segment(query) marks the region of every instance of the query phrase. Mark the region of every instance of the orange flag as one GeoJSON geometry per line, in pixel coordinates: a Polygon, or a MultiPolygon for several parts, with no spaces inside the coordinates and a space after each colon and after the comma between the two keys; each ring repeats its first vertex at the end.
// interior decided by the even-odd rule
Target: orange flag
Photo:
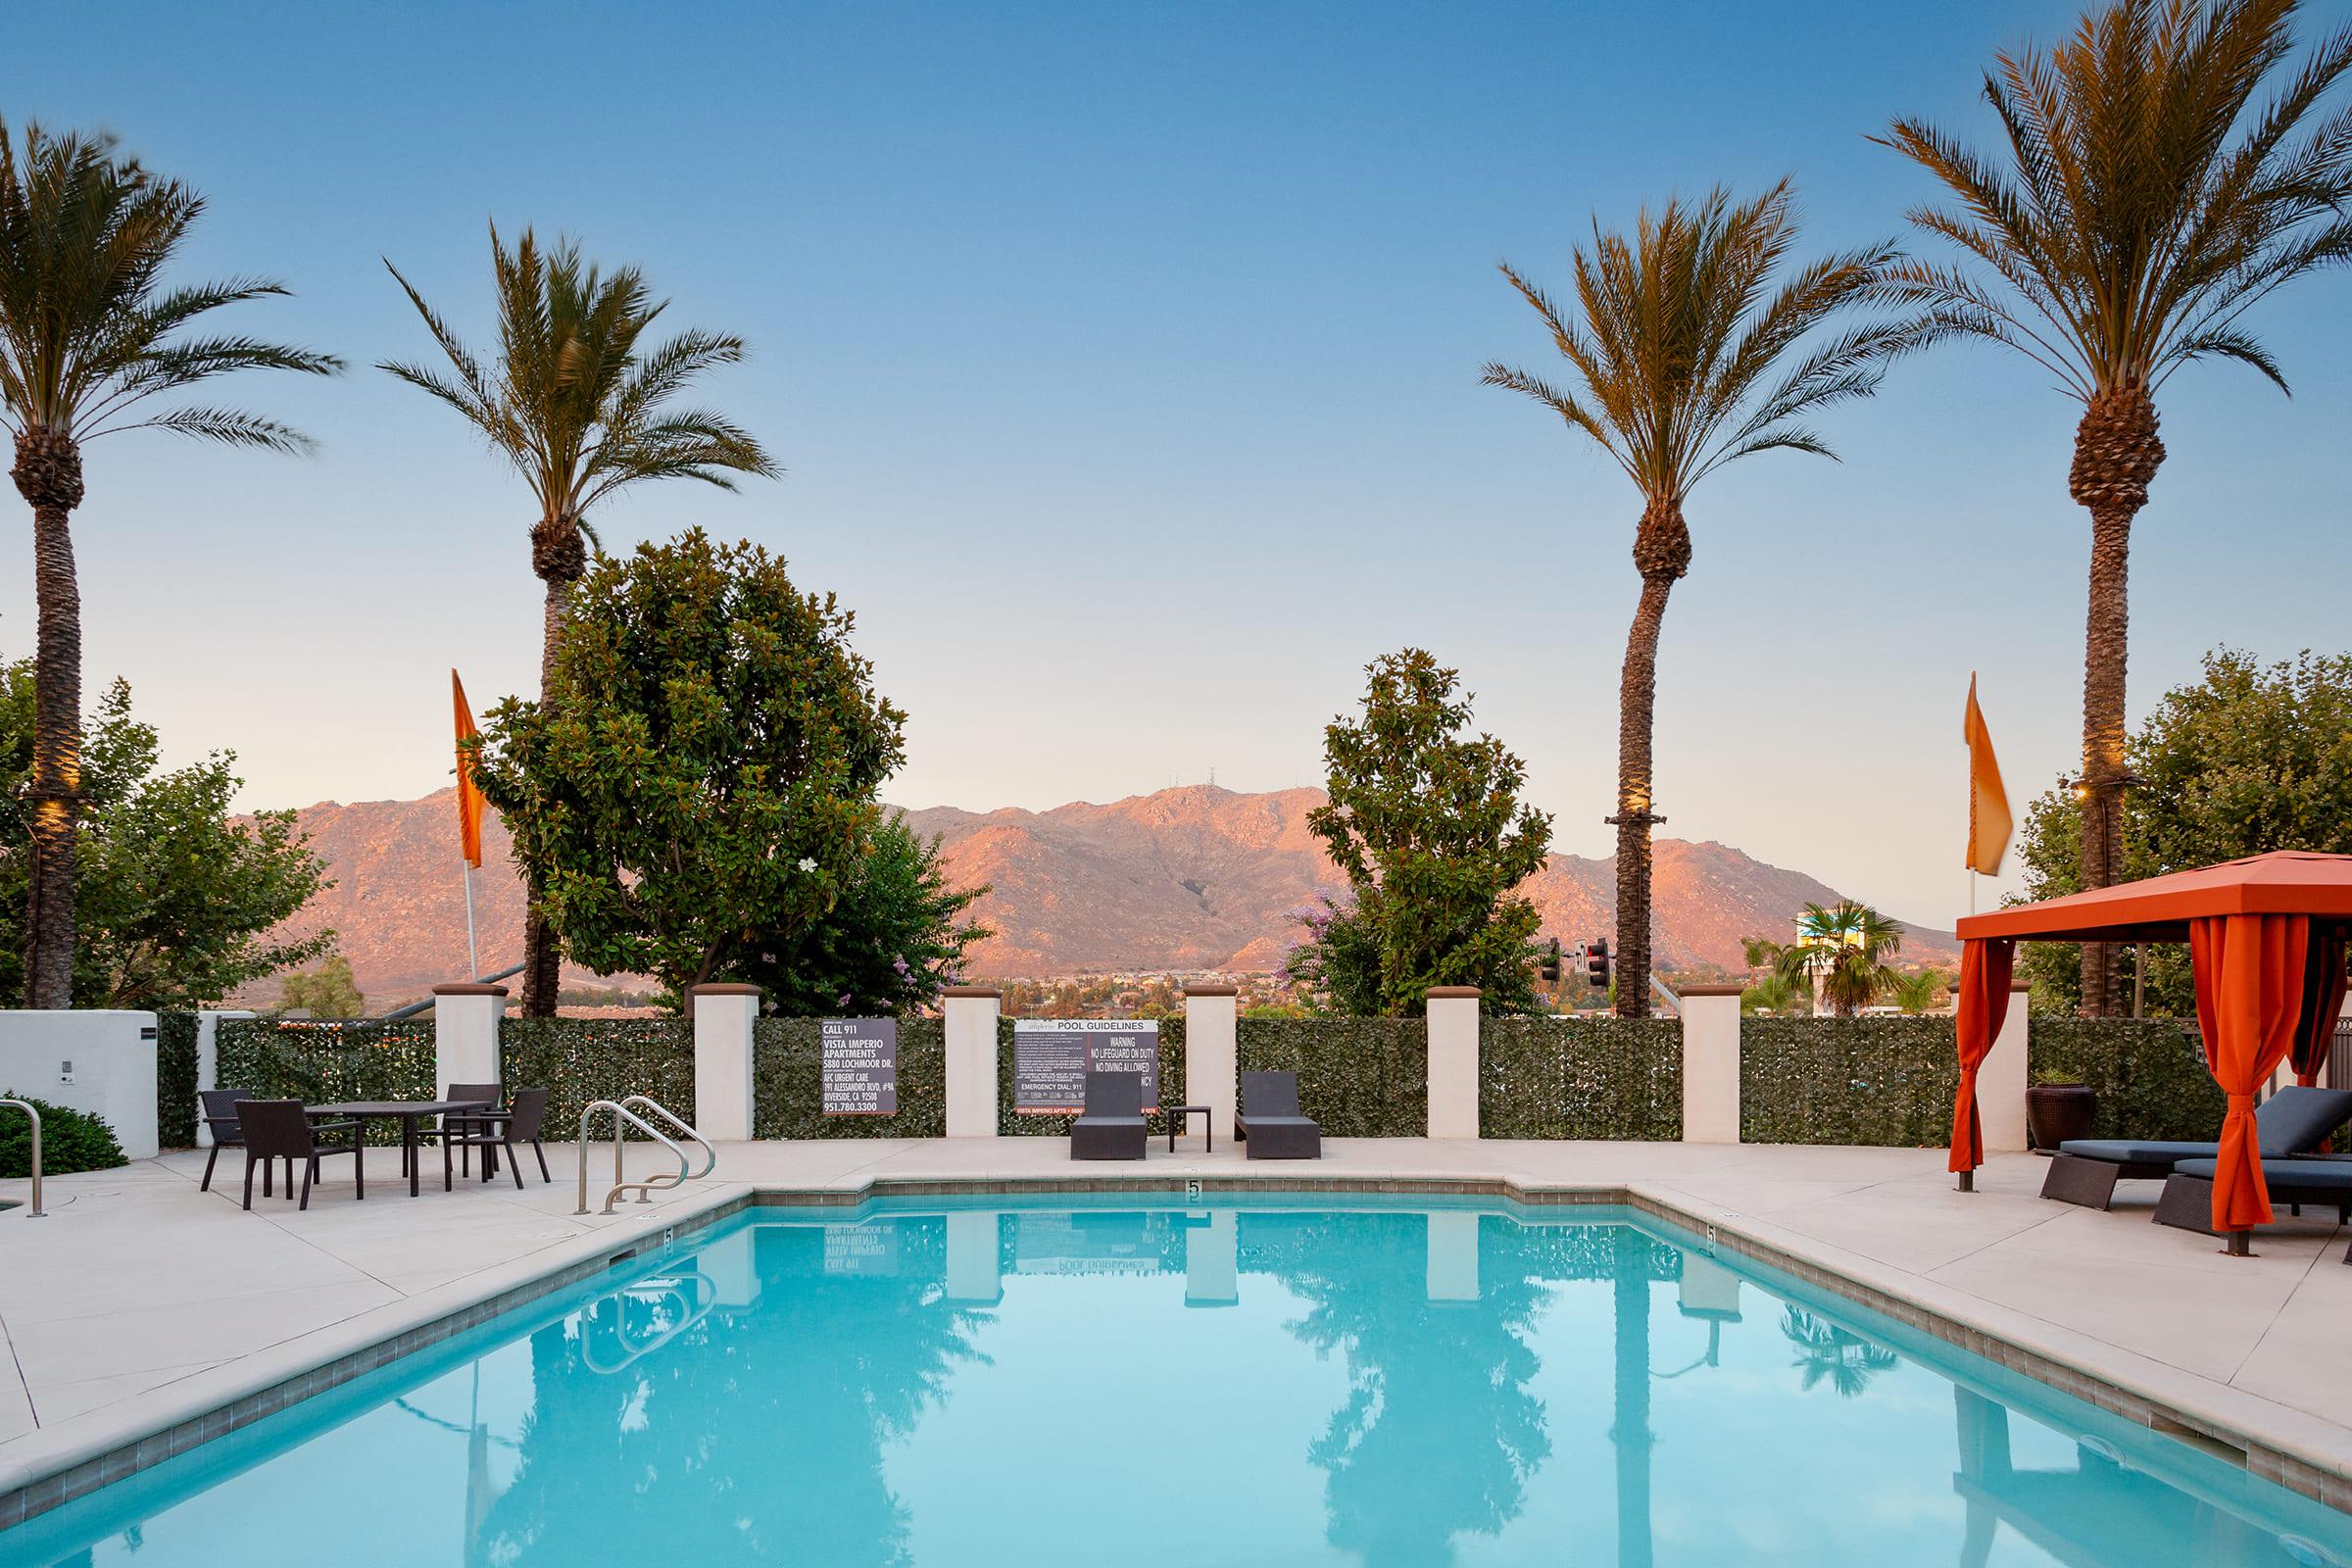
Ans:
{"type": "Polygon", "coordinates": [[[478,733],[457,671],[453,667],[452,678],[457,745],[458,799],[463,855],[467,866],[479,868],[482,862],[481,830],[484,797],[474,775],[466,742],[476,737],[478,733]]]}
{"type": "Polygon", "coordinates": [[[1976,677],[1972,671],[1964,721],[1964,740],[1970,752],[1970,811],[1966,862],[1970,869],[1987,876],[1997,874],[2013,829],[2013,819],[1995,756],[1977,698],[1976,677]]]}

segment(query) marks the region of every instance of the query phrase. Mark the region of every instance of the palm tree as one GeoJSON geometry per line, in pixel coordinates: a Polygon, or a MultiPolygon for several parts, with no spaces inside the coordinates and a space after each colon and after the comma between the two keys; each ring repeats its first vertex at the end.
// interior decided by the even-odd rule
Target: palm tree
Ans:
{"type": "MultiPolygon", "coordinates": [[[[530,528],[532,567],[545,585],[542,657],[543,702],[571,592],[586,570],[588,545],[598,543],[586,515],[605,496],[641,481],[686,477],[733,490],[735,473],[773,476],[778,470],[755,439],[714,411],[673,408],[670,400],[707,369],[742,360],[741,338],[689,330],[647,350],[639,341],[667,304],[653,299],[635,267],[604,273],[567,241],[543,254],[528,228],[511,252],[491,228],[499,318],[499,355],[486,367],[387,259],[389,268],[451,364],[452,374],[397,361],[378,367],[451,406],[514,466],[533,493],[540,514],[530,528]]],[[[522,1009],[527,1014],[554,1014],[561,953],[534,887],[526,919],[522,1009]]]]}
{"type": "Polygon", "coordinates": [[[1632,238],[1594,228],[1592,249],[1573,256],[1579,321],[1570,322],[1540,288],[1505,263],[1501,273],[1532,307],[1577,381],[1565,391],[1523,369],[1490,362],[1482,381],[1535,398],[1603,449],[1634,481],[1644,503],[1632,553],[1642,583],[1621,676],[1617,826],[1617,1012],[1629,1018],[1647,1015],[1649,991],[1651,829],[1654,822],[1651,739],[1656,651],[1669,590],[1688,568],[1692,551],[1683,506],[1693,485],[1727,462],[1781,449],[1834,456],[1802,416],[1876,390],[1888,360],[1925,342],[1939,325],[1934,313],[1859,326],[1799,351],[1812,330],[1851,307],[1881,298],[1884,275],[1898,257],[1891,245],[1874,245],[1818,259],[1773,282],[1798,235],[1792,191],[1785,178],[1750,202],[1736,204],[1721,187],[1694,204],[1673,199],[1656,215],[1643,211],[1632,238]]]}
{"type": "MultiPolygon", "coordinates": [[[[2352,256],[2352,136],[2340,112],[2302,128],[2352,62],[2352,29],[2332,33],[2259,109],[2253,95],[2289,55],[2295,0],[2116,0],[2089,13],[2058,48],[2000,54],[1983,88],[2003,128],[2004,151],[1988,159],[1921,120],[1897,119],[1883,141],[1931,172],[1958,201],[1958,210],[1915,207],[1910,221],[1968,253],[1961,269],[1906,261],[1889,273],[1909,300],[1950,313],[1957,329],[2011,346],[2081,403],[2069,490],[2092,519],[2081,783],[2085,799],[2079,853],[2082,888],[2110,886],[2122,876],[2120,794],[2124,791],[2129,535],[2164,455],[2154,395],[2176,369],[2200,358],[2238,360],[2285,389],[2279,367],[2242,322],[2245,312],[2288,280],[2352,256]]],[[[2089,1016],[2117,1010],[2121,993],[2112,945],[2082,945],[2082,1007],[2089,1016]]]]}
{"type": "Polygon", "coordinates": [[[1848,899],[1828,906],[1809,902],[1796,919],[1796,940],[1786,945],[1770,944],[1776,976],[1814,991],[1837,1016],[1852,1016],[1902,980],[1886,960],[1900,951],[1903,926],[1869,906],[1848,899]]]}
{"type": "Polygon", "coordinates": [[[81,759],[80,604],[70,518],[84,497],[82,448],[95,437],[142,428],[281,452],[307,451],[309,440],[287,426],[236,409],[207,405],[151,406],[150,400],[231,371],[261,368],[329,374],[342,367],[333,357],[231,335],[184,335],[183,328],[214,309],[288,291],[257,277],[163,288],[161,274],[205,208],[204,198],[182,183],[154,176],[106,135],[50,134],[29,123],[16,143],[0,122],[0,424],[14,439],[13,480],[32,510],[37,618],[32,779],[24,794],[30,843],[25,1004],[38,1009],[72,1005],[81,759]]]}
{"type": "Polygon", "coordinates": [[[1740,1000],[1742,1012],[1787,1015],[1810,1005],[1810,988],[1774,973],[1756,980],[1743,990],[1740,1000]]]}
{"type": "Polygon", "coordinates": [[[1937,996],[1950,981],[1950,975],[1931,967],[1914,972],[1897,974],[1887,987],[1886,993],[1905,1014],[1925,1014],[1934,1008],[1937,996]]]}

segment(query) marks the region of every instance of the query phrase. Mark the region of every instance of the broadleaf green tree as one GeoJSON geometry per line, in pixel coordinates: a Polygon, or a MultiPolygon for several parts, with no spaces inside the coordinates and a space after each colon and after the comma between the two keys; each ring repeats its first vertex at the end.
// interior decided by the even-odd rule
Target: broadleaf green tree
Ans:
{"type": "MultiPolygon", "coordinates": [[[[1904,299],[1946,313],[1955,330],[2010,347],[2080,404],[2069,489],[2090,521],[2077,883],[2088,889],[2128,880],[2125,829],[2129,555],[2132,529],[2165,455],[2155,396],[2175,371],[2197,360],[2234,360],[2286,390],[2280,366],[2250,328],[2247,312],[2295,277],[2352,260],[2352,116],[2326,101],[2352,67],[2352,27],[2333,30],[2290,71],[2296,0],[2105,0],[2055,47],[2000,53],[1981,91],[2000,124],[2002,149],[1988,158],[1921,119],[1896,119],[1884,141],[1934,175],[1957,206],[1913,208],[1912,224],[1962,253],[1960,267],[1907,260],[1888,274],[1904,299]]],[[[2082,944],[2077,993],[2087,1015],[2118,1011],[2123,992],[2114,944],[2082,944]]]]}
{"type": "Polygon", "coordinates": [[[800,938],[826,917],[858,872],[882,821],[875,791],[903,760],[903,714],[875,691],[870,663],[849,646],[855,617],[832,598],[798,590],[781,560],[751,544],[716,546],[699,529],[620,558],[600,558],[573,591],[542,703],[511,698],[489,713],[474,765],[488,802],[500,811],[565,955],[599,973],[650,973],[682,998],[703,982],[745,980],[761,952],[800,938]]]}
{"type": "Polygon", "coordinates": [[[302,1010],[318,1019],[350,1019],[364,1016],[366,1000],[356,981],[349,958],[337,953],[328,956],[317,969],[287,975],[281,982],[276,1010],[283,1012],[302,1010]]]}
{"type": "Polygon", "coordinates": [[[0,427],[14,438],[13,481],[32,512],[37,683],[31,764],[18,796],[29,835],[24,953],[19,971],[27,1007],[64,1008],[75,1000],[79,819],[92,803],[83,767],[80,590],[70,519],[84,498],[83,447],[102,436],[145,428],[279,453],[308,450],[309,439],[278,421],[220,405],[150,402],[241,369],[332,373],[342,367],[333,357],[237,335],[187,330],[220,308],[288,292],[279,284],[251,276],[166,288],[161,279],[206,208],[204,198],[183,183],[155,176],[106,135],[51,134],[29,124],[15,142],[0,122],[0,427]]]}
{"type": "MultiPolygon", "coordinates": [[[[2248,653],[2220,648],[2205,656],[2201,678],[2171,689],[2128,740],[2125,763],[2139,781],[2125,799],[2122,817],[2123,880],[2134,880],[2278,850],[2352,854],[2352,655],[2314,656],[2265,663],[2248,653]]],[[[2052,787],[2029,804],[2017,844],[2028,902],[2082,891],[2077,846],[2084,804],[2072,788],[2052,787]]],[[[2143,1010],[2156,1016],[2193,1016],[2193,982],[2184,946],[2155,943],[2118,956],[2125,994],[2141,981],[2143,1010]]],[[[2073,1009],[2080,1003],[2081,964],[2072,944],[2028,943],[2020,947],[2019,967],[2044,1009],[2073,1009]]]]}
{"type": "MultiPolygon", "coordinates": [[[[568,241],[543,252],[528,228],[511,251],[491,227],[500,352],[485,365],[391,263],[385,262],[451,366],[447,372],[407,362],[383,362],[378,368],[435,398],[466,420],[524,478],[539,508],[530,532],[532,570],[544,582],[540,704],[550,706],[555,654],[570,597],[588,567],[588,546],[598,543],[588,514],[607,496],[649,481],[686,477],[732,491],[736,474],[772,476],[777,469],[754,437],[715,411],[676,407],[676,397],[707,370],[742,360],[741,338],[690,329],[649,348],[640,341],[664,309],[634,267],[604,272],[568,241]]],[[[560,989],[560,964],[543,887],[531,881],[525,925],[521,1012],[553,1016],[560,989]]]]}
{"type": "Polygon", "coordinates": [[[913,1012],[936,1004],[943,987],[960,982],[968,946],[995,934],[965,913],[989,889],[952,887],[940,860],[940,840],[921,836],[896,810],[878,827],[865,852],[847,872],[835,901],[820,919],[761,937],[744,968],[748,980],[762,987],[768,1010],[791,1016],[880,1016],[913,1012]]]}
{"type": "Polygon", "coordinates": [[[1517,799],[1525,783],[1524,762],[1490,734],[1470,734],[1471,697],[1457,694],[1458,675],[1422,650],[1409,648],[1372,662],[1359,717],[1337,716],[1324,732],[1328,801],[1306,818],[1349,886],[1348,900],[1330,906],[1287,965],[1292,976],[1327,993],[1340,1010],[1367,1015],[1418,1015],[1432,986],[1478,985],[1490,1011],[1527,1011],[1539,1006],[1535,985],[1537,909],[1515,890],[1545,863],[1550,818],[1517,799]]]}
{"type": "MultiPolygon", "coordinates": [[[[128,684],[117,680],[82,726],[80,852],[75,859],[79,917],[73,993],[87,1005],[148,1009],[207,1006],[288,967],[313,961],[334,947],[333,930],[290,937],[278,929],[330,882],[291,809],[236,815],[234,753],[220,751],[178,770],[160,768],[157,731],[132,716],[128,684]]],[[[0,666],[0,992],[21,983],[31,886],[30,821],[18,791],[34,769],[38,675],[30,659],[0,666]]]]}

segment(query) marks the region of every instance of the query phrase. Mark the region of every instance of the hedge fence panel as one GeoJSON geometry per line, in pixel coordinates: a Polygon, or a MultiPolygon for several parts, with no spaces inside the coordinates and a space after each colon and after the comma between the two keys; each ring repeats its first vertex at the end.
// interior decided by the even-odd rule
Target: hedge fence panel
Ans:
{"type": "Polygon", "coordinates": [[[2207,1069],[2195,1030],[2175,1019],[2086,1019],[2053,1016],[2030,1020],[2029,1062],[2035,1074],[2060,1075],[2097,1091],[2092,1137],[2209,1142],[2217,1137],[2227,1109],[2227,1099],[2207,1069]]]}
{"type": "MultiPolygon", "coordinates": [[[[310,1104],[368,1100],[432,1100],[436,1087],[435,1028],[429,1016],[393,1021],[381,1019],[343,1020],[220,1019],[217,1025],[217,1075],[219,1087],[242,1089],[259,1099],[299,1099],[310,1104]]],[[[398,1121],[380,1120],[369,1122],[367,1135],[372,1144],[399,1144],[403,1134],[398,1121]]]]}
{"type": "MultiPolygon", "coordinates": [[[[1066,1114],[1019,1114],[1014,1111],[1013,1019],[1001,1017],[999,1027],[998,1093],[998,1129],[1000,1136],[1067,1137],[1074,1117],[1066,1114]]],[[[1177,1018],[1158,1020],[1157,1032],[1160,1101],[1165,1104],[1185,1103],[1185,1019],[1177,1018]]]]}
{"type": "Polygon", "coordinates": [[[1740,1136],[1743,1143],[1931,1147],[1948,1143],[1958,1072],[1953,1019],[1947,1016],[1873,1016],[1852,1018],[1743,1018],[1740,1069],[1740,1136]]]}
{"type": "Polygon", "coordinates": [[[159,1145],[166,1149],[193,1148],[197,1138],[198,1015],[187,1011],[165,1011],[157,1013],[157,1102],[159,1145]]]}
{"type": "Polygon", "coordinates": [[[1630,1020],[1523,1016],[1484,1018],[1481,1025],[1479,1061],[1480,1132],[1485,1138],[1677,1141],[1682,1137],[1683,1053],[1681,1023],[1672,1019],[1630,1020]]]}
{"type": "MultiPolygon", "coordinates": [[[[695,1120],[695,1057],[692,1021],[684,1018],[596,1019],[511,1017],[501,1023],[502,1075],[509,1092],[529,1086],[551,1089],[545,1132],[550,1141],[576,1141],[582,1110],[595,1100],[617,1100],[636,1094],[647,1095],[691,1125],[695,1120]]],[[[609,1117],[600,1116],[593,1133],[600,1140],[610,1138],[609,1117]]],[[[668,1133],[658,1119],[645,1119],[668,1133]]]]}
{"type": "Polygon", "coordinates": [[[898,1112],[894,1115],[827,1115],[822,1112],[820,1036],[818,1019],[760,1017],[754,1027],[755,1114],[753,1135],[756,1139],[892,1138],[945,1137],[945,1028],[940,1018],[902,1018],[898,1025],[898,1112]]]}
{"type": "Polygon", "coordinates": [[[1242,1018],[1238,1026],[1238,1066],[1241,1071],[1290,1070],[1298,1074],[1300,1109],[1329,1137],[1425,1137],[1427,1133],[1427,1036],[1425,1020],[1417,1018],[1242,1018]]]}

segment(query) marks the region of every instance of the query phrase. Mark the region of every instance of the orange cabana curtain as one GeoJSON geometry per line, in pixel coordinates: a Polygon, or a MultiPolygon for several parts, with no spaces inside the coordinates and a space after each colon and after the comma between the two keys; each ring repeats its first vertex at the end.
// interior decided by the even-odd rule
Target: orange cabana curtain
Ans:
{"type": "Polygon", "coordinates": [[[2290,1058],[2300,1086],[2316,1086],[2326,1066],[2347,989],[2345,927],[2331,922],[2313,921],[2311,928],[2300,1020],[2290,1058]]]}
{"type": "Polygon", "coordinates": [[[1956,1030],[1960,1075],[1955,1102],[1948,1169],[1953,1172],[1970,1172],[1983,1163],[1984,1153],[1976,1092],[1979,1070],[2002,1028],[2010,1001],[2014,959],[2014,942],[2008,939],[1975,939],[1963,943],[1961,971],[1957,992],[1956,1030]]]}
{"type": "Polygon", "coordinates": [[[2198,1015],[2208,1066],[2229,1100],[2213,1192],[2213,1225],[2218,1233],[2244,1230],[2270,1222],[2273,1212],[2262,1171],[2254,1109],[2256,1092],[2293,1049],[2302,1017],[2303,991],[2310,940],[2308,916],[2283,914],[2237,914],[2197,918],[2189,922],[2198,1015]]]}

